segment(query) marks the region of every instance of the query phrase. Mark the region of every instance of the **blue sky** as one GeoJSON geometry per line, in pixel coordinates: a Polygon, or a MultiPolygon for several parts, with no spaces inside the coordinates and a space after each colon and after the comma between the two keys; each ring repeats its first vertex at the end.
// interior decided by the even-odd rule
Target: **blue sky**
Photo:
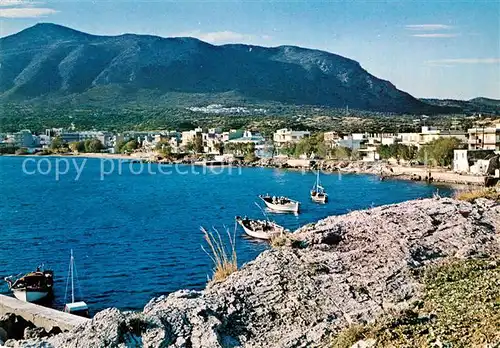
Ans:
{"type": "Polygon", "coordinates": [[[483,96],[500,99],[500,1],[407,0],[373,1],[261,1],[257,0],[247,1],[227,0],[223,1],[97,0],[56,1],[0,0],[0,36],[8,35],[40,22],[51,22],[71,27],[88,33],[113,35],[126,33],[152,34],[162,36],[193,36],[214,44],[245,43],[267,46],[294,45],[325,50],[357,60],[367,70],[375,76],[391,81],[397,87],[417,97],[432,97],[466,99],[483,96]]]}

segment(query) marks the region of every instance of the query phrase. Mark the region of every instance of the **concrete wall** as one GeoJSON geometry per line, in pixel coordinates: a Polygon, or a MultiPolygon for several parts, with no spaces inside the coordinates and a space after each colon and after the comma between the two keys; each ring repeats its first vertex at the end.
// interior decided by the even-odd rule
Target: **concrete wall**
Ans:
{"type": "MultiPolygon", "coordinates": [[[[486,182],[486,176],[463,175],[456,173],[445,171],[438,169],[431,169],[431,175],[434,181],[440,182],[444,182],[460,184],[467,184],[480,185],[484,186],[486,182]]],[[[392,169],[394,174],[399,175],[407,175],[409,176],[414,175],[421,176],[422,180],[429,174],[429,170],[425,168],[413,167],[403,167],[393,166],[392,169]]]]}
{"type": "Polygon", "coordinates": [[[287,165],[291,167],[295,167],[302,168],[302,167],[307,168],[311,166],[311,161],[306,159],[290,159],[286,161],[287,165]]]}
{"type": "Polygon", "coordinates": [[[26,320],[32,322],[35,326],[43,328],[48,331],[53,327],[58,327],[63,330],[69,330],[79,325],[90,321],[90,319],[77,316],[53,309],[21,301],[15,298],[2,295],[0,295],[0,316],[1,316],[7,313],[12,313],[22,317],[26,320]]]}

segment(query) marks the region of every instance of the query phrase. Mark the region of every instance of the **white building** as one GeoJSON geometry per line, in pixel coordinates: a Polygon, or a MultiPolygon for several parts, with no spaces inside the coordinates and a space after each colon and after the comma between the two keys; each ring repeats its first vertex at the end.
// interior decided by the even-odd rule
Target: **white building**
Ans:
{"type": "Polygon", "coordinates": [[[392,133],[369,133],[366,138],[368,142],[368,144],[375,145],[392,145],[398,142],[399,138],[396,134],[392,133]]]}
{"type": "Polygon", "coordinates": [[[474,149],[495,150],[500,151],[500,124],[496,124],[495,126],[485,127],[480,127],[472,128],[468,130],[469,135],[468,144],[469,149],[474,149]]]}
{"type": "Polygon", "coordinates": [[[441,130],[435,127],[426,126],[422,126],[420,133],[398,133],[398,139],[399,143],[408,146],[414,146],[418,148],[440,138],[456,138],[462,142],[467,144],[467,136],[465,132],[458,130],[441,130]]]}
{"type": "Polygon", "coordinates": [[[264,137],[260,133],[247,130],[243,132],[242,137],[232,139],[228,141],[227,140],[227,144],[255,144],[255,155],[258,157],[271,157],[273,151],[272,146],[268,145],[264,137]]]}
{"type": "Polygon", "coordinates": [[[203,132],[202,128],[198,128],[200,127],[197,128],[193,130],[187,131],[182,132],[181,139],[181,146],[186,147],[191,143],[193,143],[194,142],[197,135],[200,137],[203,132]]]}
{"type": "Polygon", "coordinates": [[[33,135],[30,130],[22,130],[18,132],[13,134],[13,142],[15,146],[29,148],[34,148],[39,146],[39,138],[33,135]]]}
{"type": "Polygon", "coordinates": [[[499,155],[492,150],[454,150],[453,171],[459,173],[478,175],[492,175],[499,167],[499,155]]]}
{"type": "Polygon", "coordinates": [[[296,143],[300,141],[302,139],[310,136],[310,132],[308,131],[294,131],[290,129],[281,129],[277,130],[274,134],[273,139],[274,142],[277,147],[280,147],[288,143],[296,143]]]}
{"type": "Polygon", "coordinates": [[[414,146],[418,148],[420,143],[420,133],[399,133],[398,136],[399,143],[401,144],[409,147],[414,146]]]}

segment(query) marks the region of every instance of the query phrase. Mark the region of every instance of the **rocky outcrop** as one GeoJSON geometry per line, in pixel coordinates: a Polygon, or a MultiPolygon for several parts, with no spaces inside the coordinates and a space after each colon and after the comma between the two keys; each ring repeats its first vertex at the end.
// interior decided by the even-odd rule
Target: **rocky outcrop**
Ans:
{"type": "MultiPolygon", "coordinates": [[[[0,347],[10,340],[37,339],[52,336],[63,332],[57,327],[53,327],[48,333],[45,329],[37,327],[31,322],[26,320],[21,316],[12,313],[8,313],[0,317],[0,347]]],[[[13,345],[15,342],[10,341],[13,345]]]]}
{"type": "Polygon", "coordinates": [[[204,291],[181,291],[151,300],[140,313],[121,312],[116,309],[108,309],[97,314],[90,323],[47,339],[9,342],[11,346],[24,347],[206,347],[322,347],[333,334],[351,323],[369,322],[389,310],[404,306],[419,297],[422,287],[415,276],[424,266],[452,258],[477,257],[487,254],[499,255],[500,205],[491,201],[478,200],[473,204],[446,198],[419,200],[354,212],[343,216],[334,216],[303,227],[294,233],[292,247],[282,247],[266,251],[223,282],[210,286],[204,291]]]}

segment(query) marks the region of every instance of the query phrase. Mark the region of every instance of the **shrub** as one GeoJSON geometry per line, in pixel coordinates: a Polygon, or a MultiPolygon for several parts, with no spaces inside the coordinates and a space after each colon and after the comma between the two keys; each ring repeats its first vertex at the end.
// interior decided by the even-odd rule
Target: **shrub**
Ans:
{"type": "Polygon", "coordinates": [[[457,191],[454,195],[454,198],[460,200],[469,202],[473,202],[479,198],[484,198],[493,200],[500,201],[500,192],[493,188],[484,188],[480,189],[473,189],[457,191]]]}
{"type": "Polygon", "coordinates": [[[383,347],[467,347],[497,347],[500,340],[500,313],[498,309],[500,296],[500,289],[497,285],[500,281],[500,261],[497,257],[483,259],[459,260],[449,260],[440,264],[425,268],[418,278],[424,286],[424,292],[421,300],[414,302],[412,308],[392,313],[388,312],[373,323],[361,326],[353,325],[335,335],[329,347],[350,347],[356,342],[361,339],[371,338],[377,340],[374,348],[383,347]]]}

